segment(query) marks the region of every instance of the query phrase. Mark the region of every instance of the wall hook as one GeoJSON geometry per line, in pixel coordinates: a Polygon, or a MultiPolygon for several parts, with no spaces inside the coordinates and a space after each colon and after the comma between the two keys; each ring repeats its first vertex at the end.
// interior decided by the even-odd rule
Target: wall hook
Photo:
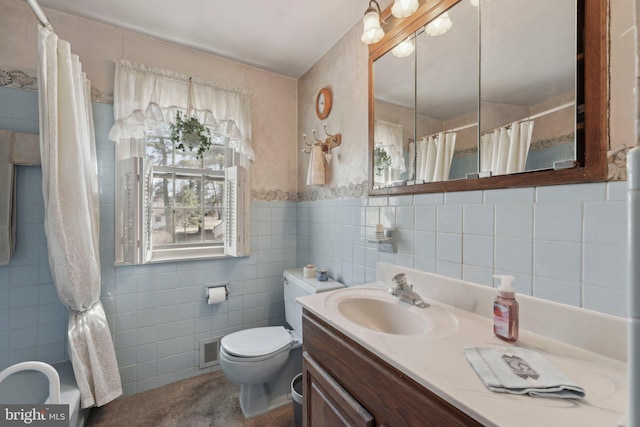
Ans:
{"type": "Polygon", "coordinates": [[[319,143],[323,144],[324,142],[325,141],[317,138],[315,129],[312,129],[312,133],[317,143],[319,143]]]}
{"type": "MultiPolygon", "coordinates": [[[[311,144],[307,142],[307,135],[305,134],[303,134],[303,140],[306,146],[311,147],[315,144],[311,144]]],[[[309,149],[305,149],[301,150],[303,152],[307,154],[310,154],[311,150],[310,147],[309,149]]]]}
{"type": "Polygon", "coordinates": [[[326,146],[326,150],[324,151],[328,151],[341,145],[341,135],[340,133],[334,134],[330,134],[327,130],[327,126],[325,123],[323,126],[325,134],[327,135],[327,137],[324,142],[326,146]]]}
{"type": "Polygon", "coordinates": [[[332,149],[337,147],[341,145],[341,133],[334,134],[330,134],[327,130],[327,125],[324,123],[323,127],[326,138],[322,139],[318,138],[315,129],[312,129],[312,134],[316,142],[312,143],[307,142],[307,134],[302,134],[305,145],[310,148],[305,148],[300,151],[310,155],[311,147],[319,144],[323,152],[329,154],[332,149]]]}

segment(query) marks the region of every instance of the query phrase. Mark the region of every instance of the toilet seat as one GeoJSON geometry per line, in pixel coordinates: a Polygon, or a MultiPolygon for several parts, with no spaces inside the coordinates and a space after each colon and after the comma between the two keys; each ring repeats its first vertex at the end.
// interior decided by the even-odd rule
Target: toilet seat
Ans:
{"type": "Polygon", "coordinates": [[[227,355],[242,358],[253,358],[270,355],[277,352],[285,347],[289,348],[295,340],[290,331],[282,326],[275,326],[273,327],[262,327],[243,330],[230,334],[222,338],[221,343],[221,347],[227,355]]]}

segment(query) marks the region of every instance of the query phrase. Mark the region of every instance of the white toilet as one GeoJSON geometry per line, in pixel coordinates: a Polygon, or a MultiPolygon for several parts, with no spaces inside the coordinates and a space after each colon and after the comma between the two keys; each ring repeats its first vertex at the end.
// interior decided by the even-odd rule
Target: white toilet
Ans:
{"type": "Polygon", "coordinates": [[[292,330],[280,326],[252,328],[236,332],[223,337],[220,344],[220,366],[227,378],[237,384],[241,384],[239,399],[241,409],[245,418],[249,418],[259,415],[277,407],[291,402],[290,388],[292,379],[302,371],[302,307],[294,300],[298,297],[340,288],[345,286],[330,279],[326,281],[318,281],[314,278],[304,278],[302,269],[286,270],[283,275],[284,289],[285,317],[292,330]]]}

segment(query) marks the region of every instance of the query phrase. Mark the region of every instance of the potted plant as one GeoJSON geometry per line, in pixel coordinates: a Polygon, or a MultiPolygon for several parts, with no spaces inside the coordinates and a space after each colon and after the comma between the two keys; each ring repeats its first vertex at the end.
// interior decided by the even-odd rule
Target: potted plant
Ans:
{"type": "Polygon", "coordinates": [[[384,171],[387,171],[391,164],[391,158],[385,150],[381,147],[374,147],[374,162],[375,174],[380,177],[384,171]]]}
{"type": "Polygon", "coordinates": [[[191,152],[197,146],[196,158],[202,158],[204,153],[210,149],[212,144],[211,137],[211,133],[210,129],[206,127],[194,116],[189,117],[188,115],[182,116],[179,110],[176,114],[176,121],[170,125],[171,131],[170,139],[176,148],[186,152],[188,148],[191,152]]]}

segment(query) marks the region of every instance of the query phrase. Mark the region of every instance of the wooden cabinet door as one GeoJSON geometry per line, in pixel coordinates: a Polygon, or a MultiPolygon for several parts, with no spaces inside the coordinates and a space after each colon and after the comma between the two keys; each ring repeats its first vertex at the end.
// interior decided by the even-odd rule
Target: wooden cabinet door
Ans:
{"type": "Polygon", "coordinates": [[[483,425],[421,385],[393,366],[378,357],[360,345],[312,314],[305,310],[303,316],[304,349],[310,360],[329,378],[350,398],[366,406],[379,427],[385,425],[393,427],[479,427],[483,425]]]}
{"type": "Polygon", "coordinates": [[[371,414],[363,407],[326,372],[318,365],[308,353],[304,352],[303,357],[303,427],[336,427],[340,426],[369,427],[374,427],[374,420],[371,414]]]}

